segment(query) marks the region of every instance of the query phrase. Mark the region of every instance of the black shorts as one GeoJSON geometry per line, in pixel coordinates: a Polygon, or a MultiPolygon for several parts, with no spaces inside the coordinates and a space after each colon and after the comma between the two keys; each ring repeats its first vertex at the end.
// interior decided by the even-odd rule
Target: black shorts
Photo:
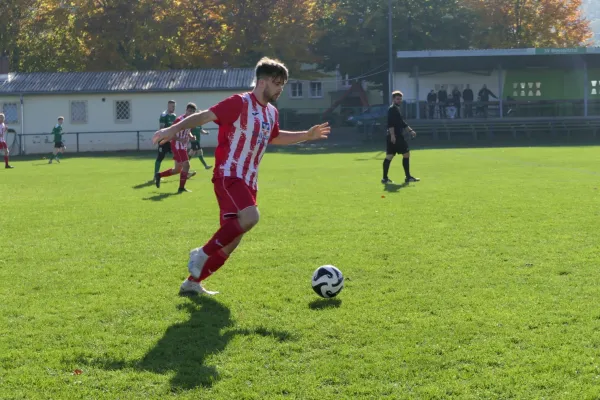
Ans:
{"type": "Polygon", "coordinates": [[[65,147],[64,142],[55,142],[54,144],[54,148],[61,148],[65,147]]]}
{"type": "Polygon", "coordinates": [[[158,153],[164,153],[162,154],[172,153],[171,146],[171,142],[169,141],[159,146],[158,147],[158,153]]]}
{"type": "Polygon", "coordinates": [[[195,151],[201,149],[199,141],[191,141],[191,149],[195,151]]]}
{"type": "Polygon", "coordinates": [[[409,147],[403,135],[396,135],[396,142],[394,145],[391,140],[389,133],[386,137],[386,155],[404,154],[409,152],[409,147]]]}

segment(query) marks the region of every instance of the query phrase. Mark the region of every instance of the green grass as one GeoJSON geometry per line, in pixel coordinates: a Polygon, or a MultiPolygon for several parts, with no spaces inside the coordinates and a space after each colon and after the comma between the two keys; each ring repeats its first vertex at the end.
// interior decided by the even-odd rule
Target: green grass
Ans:
{"type": "MultiPolygon", "coordinates": [[[[222,292],[216,297],[185,298],[176,294],[185,275],[188,250],[204,243],[217,227],[217,206],[207,172],[203,171],[189,183],[191,194],[175,195],[178,180],[171,178],[159,189],[142,184],[150,178],[153,167],[152,156],[79,157],[67,154],[60,166],[40,160],[14,160],[15,170],[0,170],[2,248],[0,258],[0,399],[333,399],[378,398],[419,399],[600,399],[599,219],[600,173],[597,147],[534,148],[452,149],[414,151],[411,167],[422,183],[384,188],[379,184],[382,155],[376,152],[274,152],[266,155],[261,168],[259,203],[263,218],[224,267],[205,283],[208,289],[222,292]],[[323,264],[337,265],[346,276],[346,286],[336,301],[319,300],[309,287],[312,270],[323,264]]],[[[403,176],[400,158],[393,161],[390,176],[399,180],[403,176]]]]}

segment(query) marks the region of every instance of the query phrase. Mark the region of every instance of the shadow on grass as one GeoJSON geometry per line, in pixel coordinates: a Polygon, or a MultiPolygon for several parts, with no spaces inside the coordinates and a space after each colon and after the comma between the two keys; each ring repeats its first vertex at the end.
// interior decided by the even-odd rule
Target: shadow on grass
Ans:
{"type": "Polygon", "coordinates": [[[332,308],[339,308],[343,302],[339,299],[335,298],[331,298],[329,299],[318,299],[311,301],[308,305],[310,309],[314,310],[318,310],[332,308]]]}
{"type": "Polygon", "coordinates": [[[180,193],[174,192],[171,192],[167,193],[162,193],[149,197],[143,198],[144,201],[161,201],[172,196],[176,196],[180,193]]]}
{"type": "Polygon", "coordinates": [[[132,189],[140,189],[152,186],[154,186],[154,181],[150,181],[146,182],[133,186],[132,189]]]}
{"type": "Polygon", "coordinates": [[[168,374],[175,373],[170,382],[172,391],[190,390],[200,386],[210,387],[220,379],[217,369],[213,365],[206,365],[206,359],[223,351],[231,340],[237,335],[249,336],[254,335],[271,338],[280,343],[288,341],[296,340],[290,332],[284,331],[272,330],[262,327],[251,329],[233,329],[222,332],[234,324],[230,317],[230,309],[210,297],[202,296],[189,296],[190,302],[181,305],[179,309],[185,309],[189,314],[189,319],[185,322],[174,324],[167,329],[160,340],[139,360],[129,361],[105,359],[98,359],[90,361],[79,359],[78,363],[108,370],[134,369],[140,371],[147,371],[159,374],[168,374]]]}
{"type": "Polygon", "coordinates": [[[395,193],[406,187],[410,185],[407,183],[397,184],[393,183],[389,183],[384,185],[384,191],[388,192],[389,193],[395,193]]]}
{"type": "Polygon", "coordinates": [[[380,151],[373,156],[368,158],[357,158],[353,161],[383,161],[385,158],[385,151],[380,151]]]}
{"type": "MultiPolygon", "coordinates": [[[[147,181],[134,186],[132,186],[132,189],[136,190],[152,186],[156,186],[154,181],[147,181]]],[[[166,179],[161,179],[161,186],[166,185],[172,184],[175,182],[179,183],[179,179],[177,176],[176,179],[164,180],[166,179]]]]}

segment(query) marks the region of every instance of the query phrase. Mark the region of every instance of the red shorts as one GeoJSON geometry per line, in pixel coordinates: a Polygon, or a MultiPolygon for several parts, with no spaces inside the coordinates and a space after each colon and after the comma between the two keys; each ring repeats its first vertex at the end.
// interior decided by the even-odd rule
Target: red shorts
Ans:
{"type": "Polygon", "coordinates": [[[179,149],[172,147],[173,159],[174,161],[178,163],[182,163],[189,160],[188,154],[186,149],[179,149]]]}
{"type": "Polygon", "coordinates": [[[8,149],[7,146],[6,142],[0,142],[0,150],[6,150],[8,149]]]}
{"type": "Polygon", "coordinates": [[[214,189],[220,209],[220,222],[222,226],[228,219],[236,218],[239,211],[252,206],[256,206],[257,191],[248,186],[241,178],[226,177],[224,178],[213,178],[214,189]]]}

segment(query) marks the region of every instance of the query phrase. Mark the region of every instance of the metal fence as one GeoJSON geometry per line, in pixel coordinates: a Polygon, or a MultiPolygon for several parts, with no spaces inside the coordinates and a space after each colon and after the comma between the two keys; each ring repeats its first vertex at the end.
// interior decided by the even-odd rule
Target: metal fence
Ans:
{"type": "MultiPolygon", "coordinates": [[[[488,119],[523,118],[554,118],[594,116],[600,116],[600,100],[589,100],[587,106],[587,113],[584,99],[572,100],[522,101],[511,100],[483,102],[462,102],[458,105],[450,102],[446,103],[428,103],[424,101],[418,102],[408,99],[401,104],[401,111],[406,120],[488,119]]],[[[333,111],[323,108],[279,109],[281,128],[289,130],[300,130],[317,123],[328,121],[333,128],[348,127],[355,127],[362,130],[362,126],[384,121],[387,114],[388,104],[380,104],[367,107],[339,107],[333,111]]]]}
{"type": "MultiPolygon", "coordinates": [[[[147,151],[156,149],[156,145],[152,144],[152,137],[156,130],[138,130],[136,131],[101,131],[79,132],[66,132],[62,135],[67,151],[78,152],[138,151],[147,151]]],[[[8,141],[10,150],[14,155],[31,154],[41,154],[53,152],[54,142],[52,133],[42,132],[44,133],[35,133],[15,134],[9,135],[8,141]]],[[[205,129],[209,132],[209,136],[203,136],[202,141],[203,146],[210,147],[215,147],[217,142],[216,135],[216,129],[205,129]]]]}
{"type": "MultiPolygon", "coordinates": [[[[408,101],[402,104],[403,114],[411,125],[427,124],[419,128],[434,132],[433,136],[437,137],[437,132],[445,132],[448,123],[461,122],[461,125],[451,124],[453,130],[465,130],[471,133],[476,125],[483,129],[496,123],[514,121],[519,126],[532,126],[535,131],[543,128],[535,128],[541,120],[549,121],[560,130],[560,122],[567,120],[597,120],[600,116],[600,101],[589,101],[587,107],[588,118],[584,118],[586,109],[583,100],[574,101],[510,101],[466,104],[462,103],[460,108],[451,105],[429,104],[421,101],[418,105],[421,109],[417,112],[417,103],[408,101]]],[[[345,107],[329,112],[325,109],[279,109],[280,128],[286,130],[304,130],[313,125],[328,121],[333,129],[330,142],[367,141],[385,136],[388,104],[379,104],[367,108],[359,107],[345,107]]],[[[68,152],[150,151],[157,148],[151,141],[154,130],[132,130],[128,131],[109,131],[67,132],[62,135],[68,152]]],[[[8,135],[9,147],[13,155],[50,153],[53,149],[53,138],[50,132],[17,134],[13,132],[8,135]]],[[[217,142],[216,128],[209,129],[209,136],[202,136],[202,146],[207,148],[216,147],[217,142]]],[[[597,131],[594,126],[594,139],[597,131]]]]}

